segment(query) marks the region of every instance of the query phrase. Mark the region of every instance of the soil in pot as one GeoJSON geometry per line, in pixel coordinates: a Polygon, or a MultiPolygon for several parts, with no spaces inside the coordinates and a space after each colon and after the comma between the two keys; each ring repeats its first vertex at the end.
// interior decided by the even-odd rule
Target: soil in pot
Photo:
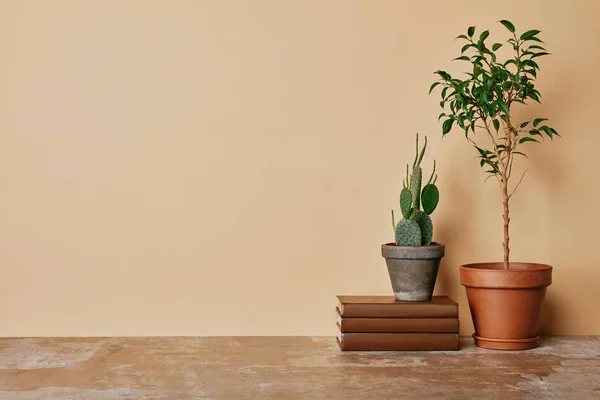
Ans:
{"type": "Polygon", "coordinates": [[[440,261],[444,254],[445,246],[438,243],[433,243],[428,246],[398,246],[394,243],[382,244],[382,256],[385,258],[395,298],[400,301],[427,301],[431,300],[438,273],[440,261]]]}
{"type": "Polygon", "coordinates": [[[460,266],[460,272],[461,284],[465,286],[475,330],[474,338],[477,346],[490,349],[505,350],[523,350],[536,347],[538,339],[537,330],[546,290],[552,281],[552,269],[550,265],[530,263],[510,263],[510,269],[505,269],[502,263],[477,263],[460,266]]]}

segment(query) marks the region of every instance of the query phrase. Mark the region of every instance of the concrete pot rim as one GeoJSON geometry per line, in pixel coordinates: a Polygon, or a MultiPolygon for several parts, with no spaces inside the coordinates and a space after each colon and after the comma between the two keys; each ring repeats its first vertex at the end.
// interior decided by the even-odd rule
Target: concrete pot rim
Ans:
{"type": "Polygon", "coordinates": [[[489,289],[523,289],[543,287],[551,285],[552,281],[552,273],[553,267],[547,264],[543,264],[526,262],[509,262],[509,269],[505,269],[502,262],[483,262],[466,264],[460,266],[460,280],[462,285],[466,287],[489,289]]]}
{"type": "Polygon", "coordinates": [[[393,242],[381,245],[382,256],[385,258],[396,259],[438,259],[443,257],[445,252],[445,245],[435,242],[428,246],[398,246],[393,242]]]}

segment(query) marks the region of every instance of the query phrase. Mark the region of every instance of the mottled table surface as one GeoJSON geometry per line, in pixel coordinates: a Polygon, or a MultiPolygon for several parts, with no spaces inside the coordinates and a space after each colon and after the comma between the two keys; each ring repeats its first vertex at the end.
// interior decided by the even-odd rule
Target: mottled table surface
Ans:
{"type": "Polygon", "coordinates": [[[538,348],[522,352],[488,351],[474,347],[471,338],[461,338],[461,351],[455,352],[340,352],[333,337],[150,337],[145,338],[58,338],[0,339],[0,399],[170,399],[303,399],[312,398],[335,399],[369,399],[388,398],[411,399],[600,399],[600,337],[545,337],[538,348]]]}

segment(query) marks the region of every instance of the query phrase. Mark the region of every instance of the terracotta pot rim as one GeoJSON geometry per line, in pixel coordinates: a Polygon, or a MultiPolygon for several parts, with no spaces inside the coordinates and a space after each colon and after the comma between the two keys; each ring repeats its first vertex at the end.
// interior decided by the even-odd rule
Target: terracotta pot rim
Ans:
{"type": "Polygon", "coordinates": [[[552,266],[546,264],[511,262],[510,265],[514,268],[504,269],[502,262],[485,262],[481,263],[464,264],[460,266],[460,280],[462,285],[466,287],[485,289],[531,289],[545,287],[551,285],[552,281],[552,266]]]}
{"type": "Polygon", "coordinates": [[[501,271],[505,273],[513,273],[537,271],[541,271],[552,270],[553,268],[551,265],[531,262],[511,261],[509,263],[509,269],[505,269],[503,266],[503,262],[483,262],[463,264],[459,267],[462,269],[466,269],[484,271],[501,271]],[[518,268],[510,268],[512,266],[518,266],[518,268]]]}

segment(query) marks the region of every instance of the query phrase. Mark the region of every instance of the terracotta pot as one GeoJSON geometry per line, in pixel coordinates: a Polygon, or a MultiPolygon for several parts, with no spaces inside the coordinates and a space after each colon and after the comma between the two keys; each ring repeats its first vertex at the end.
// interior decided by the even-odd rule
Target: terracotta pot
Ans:
{"type": "Polygon", "coordinates": [[[503,263],[477,263],[460,266],[460,273],[461,284],[465,286],[475,330],[474,338],[477,346],[490,349],[503,350],[523,350],[536,347],[538,339],[537,330],[546,290],[552,281],[552,269],[551,265],[528,263],[510,263],[510,269],[504,269],[503,263]]]}

